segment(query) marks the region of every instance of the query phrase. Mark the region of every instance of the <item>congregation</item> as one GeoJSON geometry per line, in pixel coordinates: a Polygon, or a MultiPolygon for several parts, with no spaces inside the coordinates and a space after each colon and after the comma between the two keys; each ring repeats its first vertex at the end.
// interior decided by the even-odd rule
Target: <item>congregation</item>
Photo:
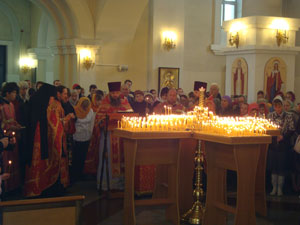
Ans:
{"type": "MultiPolygon", "coordinates": [[[[244,117],[251,116],[255,117],[268,118],[280,126],[280,136],[273,138],[268,150],[267,168],[272,186],[271,195],[283,196],[283,184],[289,184],[296,195],[300,193],[300,154],[294,151],[293,147],[300,132],[300,104],[295,100],[295,95],[291,90],[286,93],[278,92],[272,100],[262,91],[257,92],[257,102],[247,102],[247,96],[221,96],[217,82],[210,84],[209,89],[206,82],[194,81],[194,91],[185,94],[182,88],[177,89],[165,87],[158,91],[154,89],[146,92],[141,90],[132,91],[132,80],[126,80],[123,84],[119,82],[112,82],[108,83],[109,94],[97,88],[97,84],[91,84],[87,98],[83,88],[78,84],[74,84],[71,89],[63,86],[60,80],[55,80],[52,85],[38,81],[34,86],[30,81],[26,80],[18,83],[10,82],[4,84],[1,89],[0,108],[0,151],[2,199],[8,194],[17,190],[25,197],[50,196],[63,195],[67,187],[82,180],[89,174],[97,180],[97,189],[107,189],[108,183],[101,184],[100,175],[104,174],[104,181],[106,181],[105,175],[109,174],[109,185],[111,189],[123,190],[124,186],[124,165],[120,140],[114,136],[112,130],[105,136],[105,116],[109,113],[133,113],[143,116],[154,113],[159,114],[165,114],[165,106],[171,107],[173,113],[180,114],[190,111],[198,104],[200,87],[207,89],[205,101],[205,106],[211,111],[220,116],[235,116],[244,117]],[[108,173],[103,168],[104,146],[106,138],[108,142],[108,173]]],[[[151,191],[152,186],[145,190],[141,191],[151,191]]]]}

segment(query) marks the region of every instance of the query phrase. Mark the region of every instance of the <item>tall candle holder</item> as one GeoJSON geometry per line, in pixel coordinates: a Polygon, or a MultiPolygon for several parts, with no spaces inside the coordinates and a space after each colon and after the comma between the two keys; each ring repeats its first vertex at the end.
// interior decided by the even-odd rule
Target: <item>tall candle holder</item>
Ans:
{"type": "MultiPolygon", "coordinates": [[[[201,140],[198,140],[198,147],[196,151],[195,162],[195,181],[193,193],[194,201],[192,208],[189,210],[183,215],[182,216],[181,220],[184,222],[188,222],[191,224],[198,224],[196,225],[202,224],[203,217],[205,212],[205,208],[203,203],[204,201],[204,193],[202,181],[202,175],[204,158],[202,153],[201,155],[201,140]]],[[[200,112],[204,112],[204,94],[205,90],[202,86],[199,90],[200,91],[199,100],[199,104],[200,112]]]]}

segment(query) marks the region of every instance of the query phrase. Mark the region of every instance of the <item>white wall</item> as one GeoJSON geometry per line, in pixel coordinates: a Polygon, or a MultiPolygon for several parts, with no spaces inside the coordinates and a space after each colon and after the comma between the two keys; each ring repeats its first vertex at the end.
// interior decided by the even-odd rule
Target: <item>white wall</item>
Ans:
{"type": "Polygon", "coordinates": [[[185,73],[181,80],[181,86],[186,92],[193,91],[193,81],[207,81],[209,84],[215,82],[219,84],[221,93],[224,93],[225,81],[225,56],[215,56],[210,49],[210,45],[213,43],[214,19],[214,10],[212,1],[204,1],[190,0],[185,2],[185,33],[184,56],[184,69],[185,73]]]}
{"type": "MultiPolygon", "coordinates": [[[[296,0],[288,0],[285,5],[285,9],[284,11],[285,15],[283,16],[295,18],[300,18],[300,1],[296,0]]],[[[295,68],[295,79],[294,88],[297,102],[300,102],[300,91],[299,87],[300,83],[300,56],[299,53],[296,57],[295,68]]],[[[296,46],[300,46],[300,31],[299,31],[297,32],[296,33],[296,46]]]]}
{"type": "Polygon", "coordinates": [[[242,0],[242,15],[243,17],[252,16],[282,16],[282,0],[242,0]]]}

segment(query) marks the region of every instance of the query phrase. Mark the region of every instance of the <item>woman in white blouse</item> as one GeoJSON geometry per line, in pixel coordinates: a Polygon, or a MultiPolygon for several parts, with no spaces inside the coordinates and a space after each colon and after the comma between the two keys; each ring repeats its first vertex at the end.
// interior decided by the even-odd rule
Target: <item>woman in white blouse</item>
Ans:
{"type": "Polygon", "coordinates": [[[74,143],[74,147],[72,157],[71,178],[71,182],[75,182],[82,179],[84,164],[89,145],[92,134],[92,130],[94,125],[95,114],[91,108],[91,103],[88,97],[83,97],[79,99],[79,100],[76,106],[74,107],[77,119],[75,123],[76,132],[73,135],[74,143]]]}

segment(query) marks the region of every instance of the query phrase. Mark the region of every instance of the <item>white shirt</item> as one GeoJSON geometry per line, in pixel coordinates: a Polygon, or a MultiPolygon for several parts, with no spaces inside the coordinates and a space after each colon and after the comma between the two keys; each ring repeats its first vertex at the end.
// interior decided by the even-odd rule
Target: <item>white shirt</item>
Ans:
{"type": "Polygon", "coordinates": [[[90,110],[86,117],[82,119],[77,118],[77,120],[75,123],[76,132],[73,134],[73,138],[75,141],[82,142],[90,140],[92,135],[93,128],[94,126],[95,114],[91,108],[90,110]]]}

